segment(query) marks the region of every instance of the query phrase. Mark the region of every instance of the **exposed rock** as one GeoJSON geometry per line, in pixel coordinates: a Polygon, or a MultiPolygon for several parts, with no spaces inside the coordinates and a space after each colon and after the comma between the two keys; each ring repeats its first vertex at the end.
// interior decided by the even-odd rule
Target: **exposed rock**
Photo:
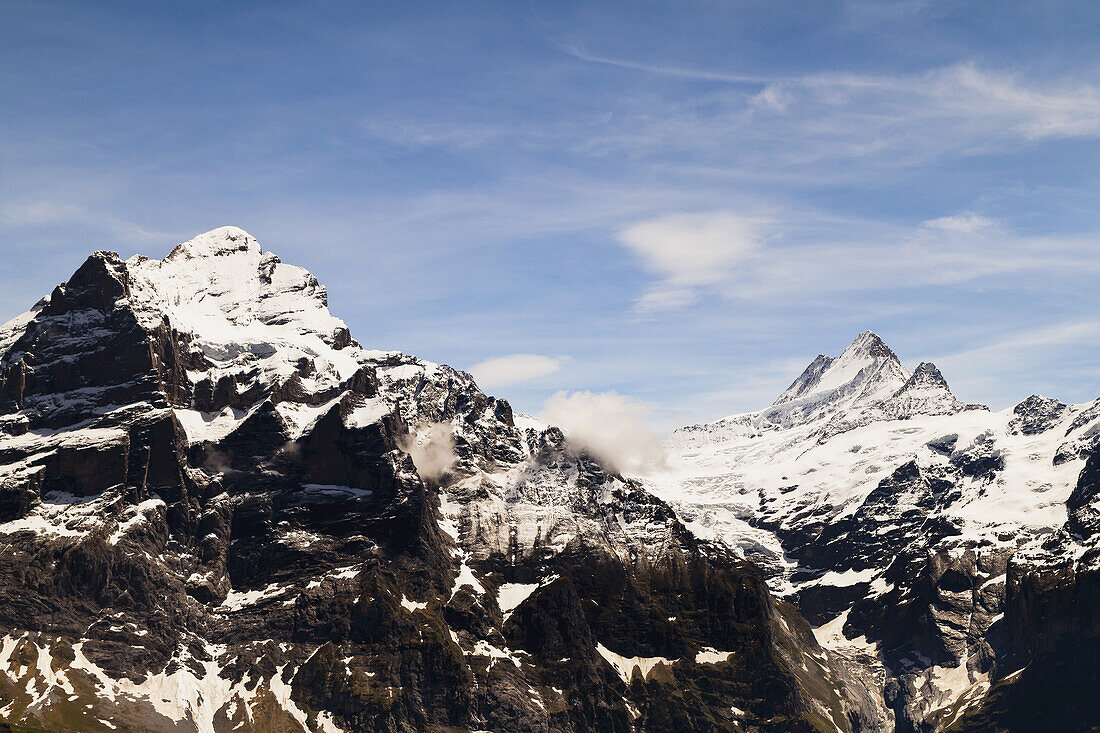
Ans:
{"type": "Polygon", "coordinates": [[[795,609],[772,598],[762,575],[723,547],[696,539],[667,505],[633,480],[608,471],[554,429],[520,431],[508,403],[484,394],[466,373],[394,352],[366,351],[328,311],[325,289],[306,271],[283,263],[240,229],[226,226],[178,246],[163,261],[98,252],[37,308],[0,328],[0,627],[0,717],[52,730],[468,730],[551,731],[872,729],[873,701],[841,664],[821,650],[795,609]],[[622,673],[623,658],[663,658],[640,676],[622,673]]]}
{"type": "Polygon", "coordinates": [[[1027,435],[1035,435],[1046,431],[1052,428],[1054,424],[1060,420],[1067,410],[1067,405],[1058,400],[1032,395],[1014,407],[1013,412],[1016,417],[1009,423],[1011,432],[1027,435]]]}

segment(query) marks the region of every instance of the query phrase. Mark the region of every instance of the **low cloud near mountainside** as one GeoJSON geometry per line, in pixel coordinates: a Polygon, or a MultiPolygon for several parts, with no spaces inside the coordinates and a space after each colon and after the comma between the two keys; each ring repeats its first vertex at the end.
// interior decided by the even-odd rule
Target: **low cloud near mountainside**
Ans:
{"type": "Polygon", "coordinates": [[[587,391],[571,392],[559,391],[548,399],[540,416],[547,423],[559,426],[567,432],[571,441],[589,451],[610,469],[627,474],[645,474],[665,466],[667,457],[661,438],[646,423],[648,407],[616,392],[595,393],[587,391]]]}
{"type": "Polygon", "coordinates": [[[454,435],[450,426],[442,423],[432,423],[415,435],[411,435],[400,447],[409,454],[421,477],[430,480],[436,480],[449,470],[456,460],[454,435]]]}

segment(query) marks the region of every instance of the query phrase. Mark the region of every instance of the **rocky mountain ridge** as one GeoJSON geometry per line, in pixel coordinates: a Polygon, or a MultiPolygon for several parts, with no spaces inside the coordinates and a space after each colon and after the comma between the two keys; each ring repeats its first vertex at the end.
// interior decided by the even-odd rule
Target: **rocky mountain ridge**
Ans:
{"type": "Polygon", "coordinates": [[[181,244],[162,260],[97,252],[35,308],[0,327],[0,594],[0,720],[34,729],[94,731],[385,731],[874,730],[883,713],[839,656],[820,645],[794,606],[773,597],[760,571],[723,544],[699,539],[641,483],[607,470],[555,428],[518,427],[508,403],[484,394],[468,374],[396,352],[365,350],[328,310],[325,290],[308,271],[281,262],[241,229],[226,226],[181,244]]]}
{"type": "Polygon", "coordinates": [[[1075,406],[1035,395],[1000,413],[957,401],[937,368],[924,362],[910,374],[875,333],[862,333],[837,359],[819,355],[771,408],[677,431],[668,441],[674,470],[651,479],[646,486],[671,503],[695,534],[723,543],[764,568],[774,592],[795,602],[814,626],[820,642],[849,659],[853,673],[866,681],[888,713],[885,731],[1092,729],[1100,714],[1084,691],[1095,679],[1097,641],[1092,600],[1096,585],[1095,494],[1100,401],[1075,406]]]}

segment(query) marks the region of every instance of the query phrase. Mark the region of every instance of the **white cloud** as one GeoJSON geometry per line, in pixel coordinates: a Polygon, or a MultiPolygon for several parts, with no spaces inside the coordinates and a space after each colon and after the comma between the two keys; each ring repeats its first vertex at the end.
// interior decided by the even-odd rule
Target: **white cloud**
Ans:
{"type": "MultiPolygon", "coordinates": [[[[771,404],[802,372],[813,357],[811,355],[822,348],[822,344],[807,343],[800,350],[804,353],[784,358],[770,359],[759,363],[749,362],[732,372],[724,372],[719,380],[714,380],[721,387],[685,396],[677,401],[677,406],[696,419],[707,420],[717,420],[732,415],[760,410],[771,404]]],[[[689,423],[682,419],[670,427],[676,428],[689,423]]]]}
{"type": "Polygon", "coordinates": [[[636,157],[654,154],[675,159],[684,168],[700,167],[724,175],[769,177],[792,176],[805,183],[814,164],[823,175],[834,179],[927,162],[943,155],[975,154],[1018,148],[1038,140],[1100,137],[1100,86],[1063,79],[1034,79],[968,62],[907,74],[816,73],[790,76],[742,74],[648,64],[605,57],[572,48],[563,50],[582,61],[670,77],[719,82],[718,88],[691,95],[662,96],[654,94],[616,111],[615,122],[589,142],[589,150],[624,149],[636,157]],[[858,166],[840,171],[835,161],[859,162],[858,166]]]}
{"type": "Polygon", "coordinates": [[[433,122],[404,120],[400,118],[370,117],[362,121],[362,130],[373,138],[401,147],[443,147],[461,149],[472,149],[493,143],[515,133],[506,126],[448,120],[433,122]]]}
{"type": "Polygon", "coordinates": [[[490,359],[472,366],[469,370],[482,388],[491,388],[529,381],[559,371],[567,359],[563,357],[551,357],[533,354],[519,353],[490,359]]]}
{"type": "Polygon", "coordinates": [[[762,247],[758,237],[759,223],[749,218],[724,211],[670,215],[637,223],[622,230],[618,236],[620,242],[639,256],[650,271],[662,278],[638,303],[640,310],[662,310],[686,305],[694,299],[693,287],[719,284],[730,277],[733,267],[759,253],[762,247]]]}
{"type": "Polygon", "coordinates": [[[938,362],[947,365],[960,372],[971,373],[981,373],[996,369],[1008,369],[1022,367],[1033,367],[1037,363],[1044,363],[1049,360],[1051,350],[1063,346],[1074,346],[1084,343],[1094,343],[1100,334],[1100,321],[1081,321],[1050,326],[1013,334],[996,341],[937,358],[938,362]]]}
{"type": "Polygon", "coordinates": [[[690,288],[681,288],[665,286],[658,286],[651,289],[635,300],[636,310],[643,313],[648,313],[660,311],[674,310],[691,304],[697,300],[697,292],[690,288]]]}
{"type": "Polygon", "coordinates": [[[0,215],[6,223],[30,225],[38,225],[54,223],[61,221],[71,221],[80,220],[85,217],[85,212],[78,207],[68,204],[46,201],[36,201],[20,203],[8,203],[0,208],[0,215]]]}
{"type": "Polygon", "coordinates": [[[1015,76],[980,69],[971,64],[960,64],[929,76],[932,84],[929,96],[942,102],[945,110],[954,110],[990,119],[1000,119],[1028,139],[1054,137],[1091,137],[1100,133],[1100,90],[1091,85],[1063,86],[1042,88],[1022,81],[1015,76]]]}
{"type": "Polygon", "coordinates": [[[452,427],[443,423],[432,423],[415,435],[409,435],[400,445],[411,457],[416,468],[422,479],[429,480],[438,480],[453,466],[457,459],[454,449],[455,445],[452,427]]]}
{"type": "Polygon", "coordinates": [[[555,394],[546,401],[540,417],[544,422],[561,427],[567,432],[570,441],[584,448],[610,469],[627,474],[643,474],[665,466],[666,455],[662,439],[647,425],[646,418],[651,409],[647,405],[614,392],[596,393],[586,391],[569,393],[563,391],[555,394]]]}
{"type": "Polygon", "coordinates": [[[611,58],[590,53],[575,45],[560,45],[561,50],[567,54],[583,61],[669,76],[698,80],[757,84],[773,81],[774,77],[758,75],[740,74],[732,74],[673,66],[651,64],[611,58]]]}
{"type": "Polygon", "coordinates": [[[970,212],[925,221],[924,226],[953,232],[970,233],[976,232],[994,225],[993,220],[974,213],[970,212]]]}

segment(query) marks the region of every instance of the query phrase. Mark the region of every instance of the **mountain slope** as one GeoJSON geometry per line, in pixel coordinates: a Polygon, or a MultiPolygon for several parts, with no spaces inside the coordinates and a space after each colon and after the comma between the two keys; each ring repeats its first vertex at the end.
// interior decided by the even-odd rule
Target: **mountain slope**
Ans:
{"type": "Polygon", "coordinates": [[[922,364],[910,374],[875,334],[863,333],[836,359],[819,355],[771,408],[677,431],[668,441],[676,470],[653,479],[648,487],[671,503],[697,534],[719,541],[765,568],[773,590],[797,603],[824,644],[850,660],[853,671],[879,690],[898,730],[937,730],[972,719],[978,731],[994,716],[1010,730],[1042,709],[1045,720],[1061,720],[1063,730],[1084,730],[1100,710],[1087,703],[1060,706],[1042,698],[1056,688],[1048,677],[1027,689],[1028,669],[1049,665],[1066,673],[1064,634],[1075,635],[1082,650],[1095,649],[1096,631],[1067,598],[1093,594],[1093,485],[1088,468],[1100,428],[1100,402],[1072,406],[1036,395],[1001,413],[958,402],[934,364],[922,364]],[[1050,639],[1050,623],[1060,630],[1050,639]]]}
{"type": "Polygon", "coordinates": [[[546,731],[875,729],[880,710],[832,653],[821,648],[795,607],[773,598],[760,572],[722,545],[697,540],[666,503],[574,448],[557,429],[518,429],[508,403],[483,394],[468,374],[399,353],[365,350],[328,310],[324,288],[307,271],[282,263],[242,230],[226,226],[179,245],[163,261],[98,252],[29,312],[0,327],[0,594],[0,719],[32,727],[79,731],[470,730],[546,731]]]}

